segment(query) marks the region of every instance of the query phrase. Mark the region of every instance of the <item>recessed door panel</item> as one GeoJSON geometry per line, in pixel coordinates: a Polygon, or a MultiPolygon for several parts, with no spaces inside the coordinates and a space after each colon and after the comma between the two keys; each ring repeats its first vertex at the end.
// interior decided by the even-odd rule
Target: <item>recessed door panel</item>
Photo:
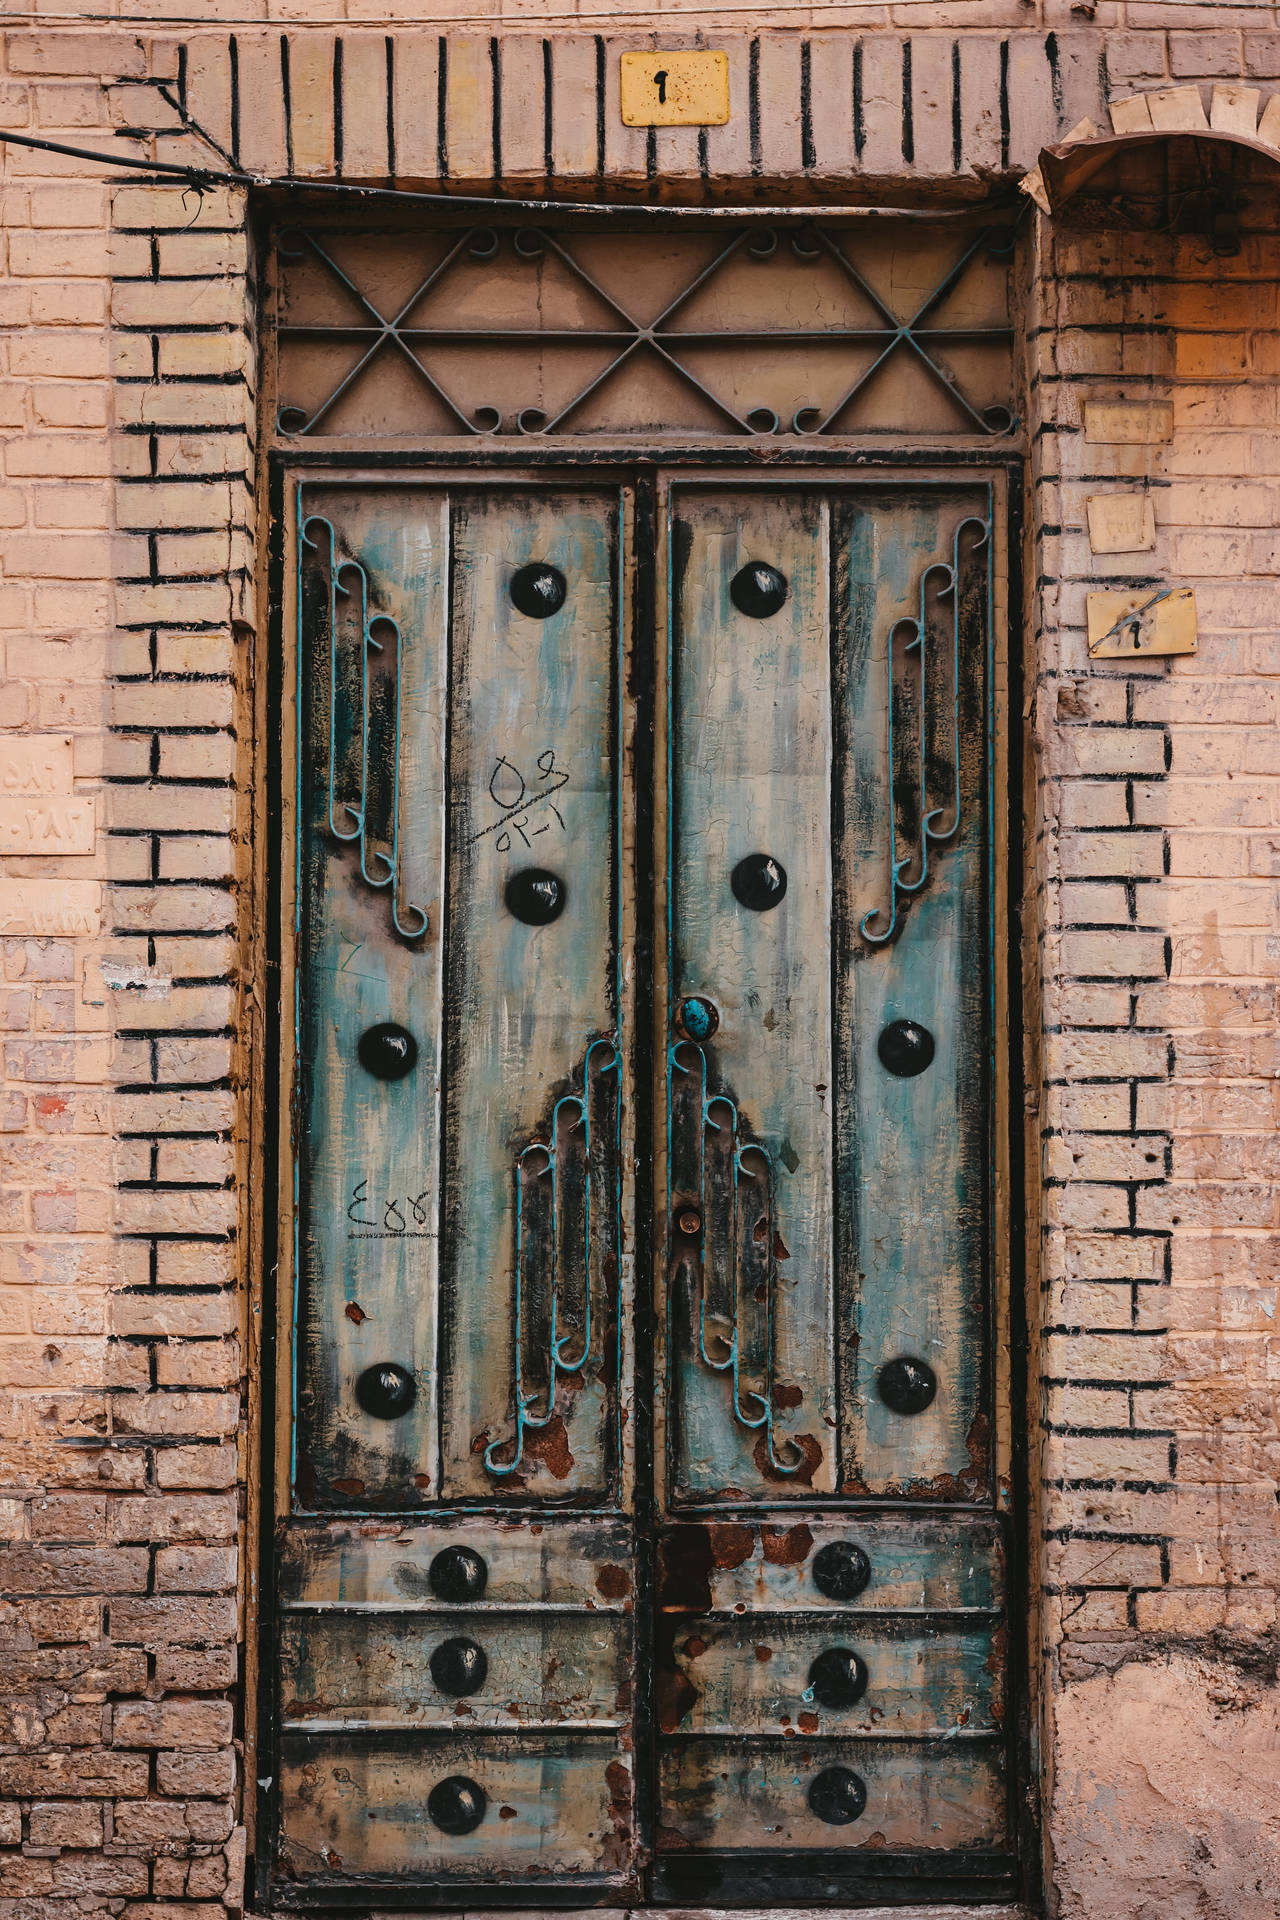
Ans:
{"type": "Polygon", "coordinates": [[[448,999],[446,1048],[447,1288],[442,1424],[444,1490],[447,1496],[566,1498],[604,1495],[615,1460],[610,1414],[617,1330],[620,1066],[616,971],[618,498],[550,492],[464,496],[454,508],[452,560],[448,999]]]}
{"type": "Polygon", "coordinates": [[[437,1257],[442,1165],[439,1098],[443,987],[445,657],[432,640],[445,623],[449,525],[440,494],[419,494],[410,513],[395,510],[370,491],[314,489],[300,502],[296,541],[300,625],[298,665],[298,1154],[295,1486],[301,1502],[318,1507],[413,1504],[437,1486],[437,1257]]]}
{"type": "Polygon", "coordinates": [[[297,1026],[281,1201],[294,1246],[289,1501],[278,1526],[273,1685],[273,1886],[284,1905],[856,1902],[908,1881],[939,1896],[1012,1890],[1004,1496],[993,1434],[997,1044],[992,837],[998,522],[987,477],[558,473],[546,478],[304,477],[289,530],[298,691],[293,902],[286,926],[297,1026]]]}
{"type": "Polygon", "coordinates": [[[678,1360],[673,1385],[671,1460],[675,1498],[830,1491],[835,1487],[831,1131],[829,509],[822,496],[755,491],[724,495],[677,492],[671,522],[670,838],[671,940],[669,1086],[669,1343],[678,1360]]]}

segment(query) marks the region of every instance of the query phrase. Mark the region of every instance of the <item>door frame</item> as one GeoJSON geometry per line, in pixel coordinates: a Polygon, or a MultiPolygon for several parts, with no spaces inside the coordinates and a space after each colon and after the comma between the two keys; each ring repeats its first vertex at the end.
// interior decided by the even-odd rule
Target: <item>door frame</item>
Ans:
{"type": "MultiPolygon", "coordinates": [[[[1038,1898],[1040,1863],[1035,1724],[1037,1605],[1030,1583],[1031,1551],[1029,1270],[1033,1271],[1035,1117],[1025,1114],[1024,999],[1034,978],[1035,932],[1024,929],[1024,893],[1035,807],[1024,804],[1025,728],[1021,635],[1024,456],[970,445],[891,451],[851,440],[799,448],[608,443],[565,440],[552,445],[306,444],[267,450],[262,463],[261,648],[247,692],[252,715],[253,883],[242,945],[251,958],[254,1002],[249,1095],[251,1178],[248,1274],[248,1494],[244,1693],[245,1818],[256,1905],[271,1910],[276,1803],[276,1526],[289,1509],[291,1369],[281,1343],[281,1226],[285,1213],[279,1115],[293,1091],[284,1053],[295,966],[283,943],[284,865],[292,822],[293,765],[285,760],[283,719],[297,643],[287,628],[294,600],[287,588],[289,492],[295,481],[477,485],[487,474],[504,482],[634,484],[634,547],[659,535],[659,478],[789,489],[809,485],[988,481],[1002,565],[994,569],[993,672],[988,694],[993,761],[990,793],[994,1020],[992,1091],[993,1186],[1001,1191],[992,1222],[992,1340],[1007,1336],[1007,1366],[993,1375],[997,1470],[1007,1514],[1009,1621],[1006,1658],[1010,1736],[1010,1846],[1018,1859],[1015,1881],[967,1888],[947,1871],[886,1880],[866,1898],[887,1903],[1038,1898]]],[[[660,1110],[654,1054],[656,915],[635,927],[636,974],[629,1053],[635,1134],[634,1510],[638,1543],[653,1539],[653,1265],[659,1257],[653,1174],[660,1110]]],[[[637,742],[652,735],[658,698],[655,569],[639,569],[622,591],[629,610],[619,695],[632,711],[637,742]]],[[[617,1904],[617,1890],[546,1886],[418,1889],[405,1904],[457,1910],[483,1903],[546,1908],[617,1904]]],[[[623,765],[631,764],[635,842],[631,860],[637,897],[652,896],[658,865],[657,759],[629,751],[623,726],[623,765]]],[[[825,1887],[817,1863],[810,1888],[787,1887],[785,1906],[849,1904],[848,1892],[825,1887]]],[[[636,1768],[636,1815],[642,1834],[653,1820],[654,1768],[636,1768]]],[[[651,1673],[637,1674],[636,1751],[649,1736],[651,1673]]],[[[637,1616],[651,1611],[652,1550],[637,1553],[637,1616]]],[[[720,1904],[758,1904],[758,1894],[724,1888],[710,1893],[720,1904]]]]}

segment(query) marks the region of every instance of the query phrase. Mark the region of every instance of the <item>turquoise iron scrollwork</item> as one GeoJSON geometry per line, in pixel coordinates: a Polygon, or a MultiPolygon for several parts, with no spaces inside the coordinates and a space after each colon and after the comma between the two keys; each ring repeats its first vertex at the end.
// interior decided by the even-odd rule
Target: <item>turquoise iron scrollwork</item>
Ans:
{"type": "Polygon", "coordinates": [[[357,846],[361,880],[373,890],[391,889],[391,919],[398,936],[415,942],[426,933],[429,919],[423,907],[401,900],[400,845],[400,797],[402,636],[395,620],[369,610],[367,573],[358,560],[338,558],[334,528],[327,519],[313,514],[302,521],[299,555],[299,600],[308,634],[316,641],[328,629],[328,782],[326,828],[334,841],[357,846]],[[388,703],[389,769],[371,766],[370,742],[375,710],[370,670],[371,656],[385,654],[390,648],[388,703]],[[371,793],[376,778],[386,790],[382,838],[390,850],[372,844],[371,793]],[[342,602],[349,602],[358,655],[354,677],[340,641],[342,602]],[[346,760],[358,761],[359,799],[340,797],[341,766],[346,760]],[[307,552],[320,555],[319,566],[306,565],[307,552]],[[343,742],[350,742],[350,755],[343,752],[343,742]]]}
{"type": "Polygon", "coordinates": [[[513,1475],[525,1460],[527,1434],[547,1428],[560,1412],[557,1388],[562,1377],[583,1374],[596,1343],[593,1300],[602,1297],[611,1264],[613,1286],[617,1281],[619,1103],[615,1091],[622,1058],[612,1038],[591,1041],[583,1062],[581,1091],[564,1093],[554,1101],[544,1139],[533,1139],[518,1155],[514,1171],[515,1246],[512,1385],[514,1432],[487,1445],[484,1456],[486,1470],[498,1479],[513,1475]]]}
{"type": "Polygon", "coordinates": [[[692,1329],[698,1360],[710,1370],[730,1376],[732,1414],[739,1426],[762,1435],[767,1463],[775,1474],[790,1475],[806,1464],[804,1449],[775,1431],[775,1303],[778,1283],[777,1262],[785,1253],[775,1220],[775,1174],[769,1151],[749,1135],[735,1099],[711,1088],[705,1048],[681,1036],[668,1049],[673,1125],[672,1205],[673,1271],[683,1264],[691,1279],[692,1329]],[[690,1082],[681,1089],[676,1075],[690,1082]]]}
{"type": "Polygon", "coordinates": [[[960,718],[960,654],[964,591],[962,568],[990,545],[991,522],[971,515],[955,528],[950,561],[932,561],[920,576],[917,614],[898,620],[889,634],[887,720],[889,901],[862,916],[860,934],[873,948],[887,945],[898,931],[900,902],[922,892],[929,878],[931,850],[954,840],[961,823],[960,718]],[[930,648],[931,582],[933,602],[951,604],[950,646],[930,648]],[[930,732],[930,716],[944,716],[940,739],[930,732]]]}

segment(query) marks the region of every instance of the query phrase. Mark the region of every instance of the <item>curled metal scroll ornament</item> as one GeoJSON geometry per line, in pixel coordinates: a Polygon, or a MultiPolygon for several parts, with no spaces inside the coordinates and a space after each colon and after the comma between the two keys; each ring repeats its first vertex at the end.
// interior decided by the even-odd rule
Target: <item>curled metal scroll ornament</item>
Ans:
{"type": "Polygon", "coordinates": [[[699,1362],[711,1371],[729,1376],[733,1419],[744,1429],[762,1434],[767,1462],[774,1473],[786,1476],[798,1472],[807,1461],[803,1447],[775,1430],[775,1317],[780,1243],[775,1212],[776,1179],[769,1151],[751,1136],[734,1098],[710,1087],[707,1053],[701,1045],[679,1036],[668,1049],[673,1126],[684,1130],[684,1138],[673,1141],[673,1168],[680,1185],[672,1194],[672,1279],[682,1266],[689,1276],[693,1343],[699,1362]]]}
{"type": "Polygon", "coordinates": [[[616,1286],[620,1102],[616,1094],[622,1056],[612,1038],[591,1041],[583,1061],[581,1090],[564,1093],[554,1101],[543,1138],[531,1140],[518,1155],[514,1169],[515,1256],[513,1294],[512,1432],[485,1447],[484,1466],[497,1479],[514,1475],[525,1460],[527,1434],[547,1428],[563,1409],[557,1392],[562,1378],[582,1374],[597,1343],[593,1303],[603,1300],[610,1266],[616,1286]]]}
{"type": "Polygon", "coordinates": [[[326,830],[333,841],[356,846],[361,880],[373,890],[390,890],[392,923],[397,934],[407,942],[421,939],[429,927],[425,909],[402,899],[400,863],[400,799],[402,636],[395,620],[370,611],[367,574],[359,561],[338,558],[333,524],[316,514],[302,520],[299,549],[299,597],[304,633],[315,663],[327,637],[328,755],[326,830]],[[370,657],[388,652],[391,665],[389,791],[381,820],[370,820],[372,775],[388,771],[371,765],[370,657]],[[356,662],[344,657],[340,632],[347,613],[355,632],[356,662]],[[358,760],[358,795],[342,792],[347,759],[358,760]],[[340,750],[340,739],[353,743],[350,755],[340,750]]]}
{"type": "Polygon", "coordinates": [[[923,891],[930,877],[932,852],[955,840],[961,824],[960,648],[964,609],[963,572],[967,564],[990,549],[991,524],[973,515],[962,520],[953,533],[951,560],[931,562],[920,575],[917,612],[896,622],[890,632],[887,650],[887,804],[889,899],[861,917],[860,934],[871,947],[887,946],[899,929],[901,904],[923,891]],[[949,643],[941,647],[931,645],[930,622],[935,602],[950,604],[949,643]],[[930,733],[930,715],[942,717],[937,734],[930,733]]]}

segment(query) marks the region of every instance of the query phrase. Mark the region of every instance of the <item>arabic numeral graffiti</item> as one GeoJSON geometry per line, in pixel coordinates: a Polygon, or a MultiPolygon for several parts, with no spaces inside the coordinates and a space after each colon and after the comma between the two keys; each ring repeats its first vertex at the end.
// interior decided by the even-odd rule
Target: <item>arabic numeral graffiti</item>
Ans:
{"type": "Polygon", "coordinates": [[[558,766],[555,747],[546,747],[536,757],[537,778],[531,786],[517,765],[504,753],[497,754],[488,784],[488,794],[499,815],[472,835],[473,844],[493,833],[497,852],[506,856],[515,847],[531,848],[538,837],[551,831],[567,832],[565,818],[554,798],[570,781],[569,771],[558,766]]]}
{"type": "Polygon", "coordinates": [[[435,1238],[435,1231],[429,1227],[431,1190],[426,1188],[415,1195],[392,1195],[376,1200],[369,1195],[369,1178],[365,1175],[352,1188],[345,1214],[355,1230],[348,1234],[348,1239],[414,1239],[435,1238]]]}

